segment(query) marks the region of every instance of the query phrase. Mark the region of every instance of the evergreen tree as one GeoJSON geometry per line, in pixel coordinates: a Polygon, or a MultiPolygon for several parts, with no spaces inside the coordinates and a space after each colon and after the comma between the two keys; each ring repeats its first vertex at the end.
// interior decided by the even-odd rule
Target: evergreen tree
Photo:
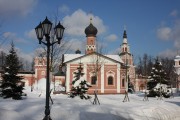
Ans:
{"type": "Polygon", "coordinates": [[[157,58],[153,67],[152,66],[151,75],[149,77],[149,81],[147,83],[147,88],[149,91],[148,97],[149,96],[160,96],[161,93],[164,97],[169,97],[168,93],[168,89],[169,81],[166,79],[168,79],[166,73],[163,69],[163,67],[161,63],[162,62],[157,61],[159,60],[157,58]]]}
{"type": "Polygon", "coordinates": [[[2,77],[2,83],[0,87],[1,87],[2,91],[1,96],[4,98],[10,98],[15,99],[17,100],[22,99],[22,94],[23,86],[21,84],[21,80],[24,79],[20,76],[17,76],[18,72],[21,67],[21,65],[19,61],[18,57],[14,48],[14,44],[12,42],[11,47],[11,48],[8,55],[6,56],[5,65],[3,67],[4,74],[3,72],[2,77]]]}
{"type": "Polygon", "coordinates": [[[82,99],[90,99],[91,97],[87,94],[86,94],[90,86],[91,88],[91,85],[85,80],[83,76],[84,74],[82,71],[83,69],[80,62],[80,65],[74,73],[74,80],[72,82],[72,86],[71,91],[69,96],[72,98],[76,97],[77,96],[78,96],[82,99]]]}

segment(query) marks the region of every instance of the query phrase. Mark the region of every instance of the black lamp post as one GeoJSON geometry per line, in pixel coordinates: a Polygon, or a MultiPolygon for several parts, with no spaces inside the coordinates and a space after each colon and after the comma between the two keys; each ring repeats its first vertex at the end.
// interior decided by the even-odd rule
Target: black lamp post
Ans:
{"type": "Polygon", "coordinates": [[[54,45],[56,43],[60,44],[60,42],[63,36],[64,30],[65,29],[60,23],[60,21],[58,24],[54,29],[57,41],[53,42],[50,39],[50,32],[52,27],[52,23],[47,19],[47,16],[46,19],[35,28],[36,34],[39,41],[39,44],[43,43],[43,44],[47,46],[47,66],[46,83],[46,96],[45,113],[45,118],[44,116],[43,120],[52,120],[50,116],[49,100],[50,96],[50,88],[49,71],[50,71],[49,68],[49,64],[50,60],[49,62],[50,50],[50,46],[54,45]],[[43,41],[43,37],[45,36],[45,41],[43,41]]]}

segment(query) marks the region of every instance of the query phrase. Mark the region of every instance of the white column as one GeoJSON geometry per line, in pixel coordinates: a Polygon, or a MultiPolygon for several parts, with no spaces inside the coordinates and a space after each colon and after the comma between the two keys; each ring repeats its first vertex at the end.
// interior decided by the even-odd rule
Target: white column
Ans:
{"type": "Polygon", "coordinates": [[[101,67],[101,93],[104,93],[104,63],[101,67]]]}
{"type": "Polygon", "coordinates": [[[117,64],[117,93],[120,93],[120,64],[117,64]]]}
{"type": "Polygon", "coordinates": [[[35,77],[37,80],[37,68],[35,68],[35,77]]]}
{"type": "Polygon", "coordinates": [[[67,65],[66,68],[67,66],[66,71],[66,92],[69,92],[70,90],[70,65],[68,63],[67,65]]]}
{"type": "Polygon", "coordinates": [[[84,64],[84,74],[85,76],[84,77],[87,82],[87,64],[84,64]]]}

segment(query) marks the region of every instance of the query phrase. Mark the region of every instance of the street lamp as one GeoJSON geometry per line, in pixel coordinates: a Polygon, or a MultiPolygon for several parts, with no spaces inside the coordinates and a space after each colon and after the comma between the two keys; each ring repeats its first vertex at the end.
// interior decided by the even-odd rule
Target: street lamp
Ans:
{"type": "Polygon", "coordinates": [[[50,88],[49,71],[50,71],[49,68],[49,58],[50,50],[50,46],[54,45],[56,43],[60,44],[60,42],[63,36],[64,30],[65,29],[60,23],[60,21],[58,24],[54,29],[57,41],[53,42],[50,39],[50,34],[52,26],[52,24],[47,18],[46,16],[46,19],[35,28],[36,34],[39,41],[39,44],[43,43],[47,48],[47,66],[46,70],[47,68],[46,79],[46,96],[45,113],[45,118],[44,116],[43,120],[52,120],[50,116],[49,100],[50,96],[50,88]],[[45,36],[45,41],[43,41],[43,37],[45,36]]]}

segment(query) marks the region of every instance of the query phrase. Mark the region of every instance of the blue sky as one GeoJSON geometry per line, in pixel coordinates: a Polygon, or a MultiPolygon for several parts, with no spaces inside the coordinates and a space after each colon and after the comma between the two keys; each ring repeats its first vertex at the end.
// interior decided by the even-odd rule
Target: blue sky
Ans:
{"type": "Polygon", "coordinates": [[[46,16],[52,21],[54,21],[54,17],[58,12],[58,17],[61,22],[65,28],[65,32],[63,40],[68,41],[73,45],[71,48],[72,50],[81,49],[83,53],[85,47],[86,37],[84,33],[84,29],[89,25],[89,20],[92,16],[94,26],[96,26],[98,30],[97,39],[103,47],[105,52],[111,54],[117,53],[121,43],[122,43],[122,38],[124,27],[126,28],[128,37],[128,42],[131,48],[131,51],[136,59],[137,57],[142,55],[146,53],[153,56],[159,55],[173,57],[177,52],[180,48],[180,0],[90,0],[51,0],[27,0],[0,0],[0,18],[1,24],[0,31],[6,39],[6,41],[0,49],[7,50],[9,49],[9,45],[12,39],[14,41],[15,45],[19,51],[19,54],[25,58],[30,59],[34,54],[35,50],[40,49],[34,30],[34,29],[39,23],[39,22],[44,20],[46,16]]]}

